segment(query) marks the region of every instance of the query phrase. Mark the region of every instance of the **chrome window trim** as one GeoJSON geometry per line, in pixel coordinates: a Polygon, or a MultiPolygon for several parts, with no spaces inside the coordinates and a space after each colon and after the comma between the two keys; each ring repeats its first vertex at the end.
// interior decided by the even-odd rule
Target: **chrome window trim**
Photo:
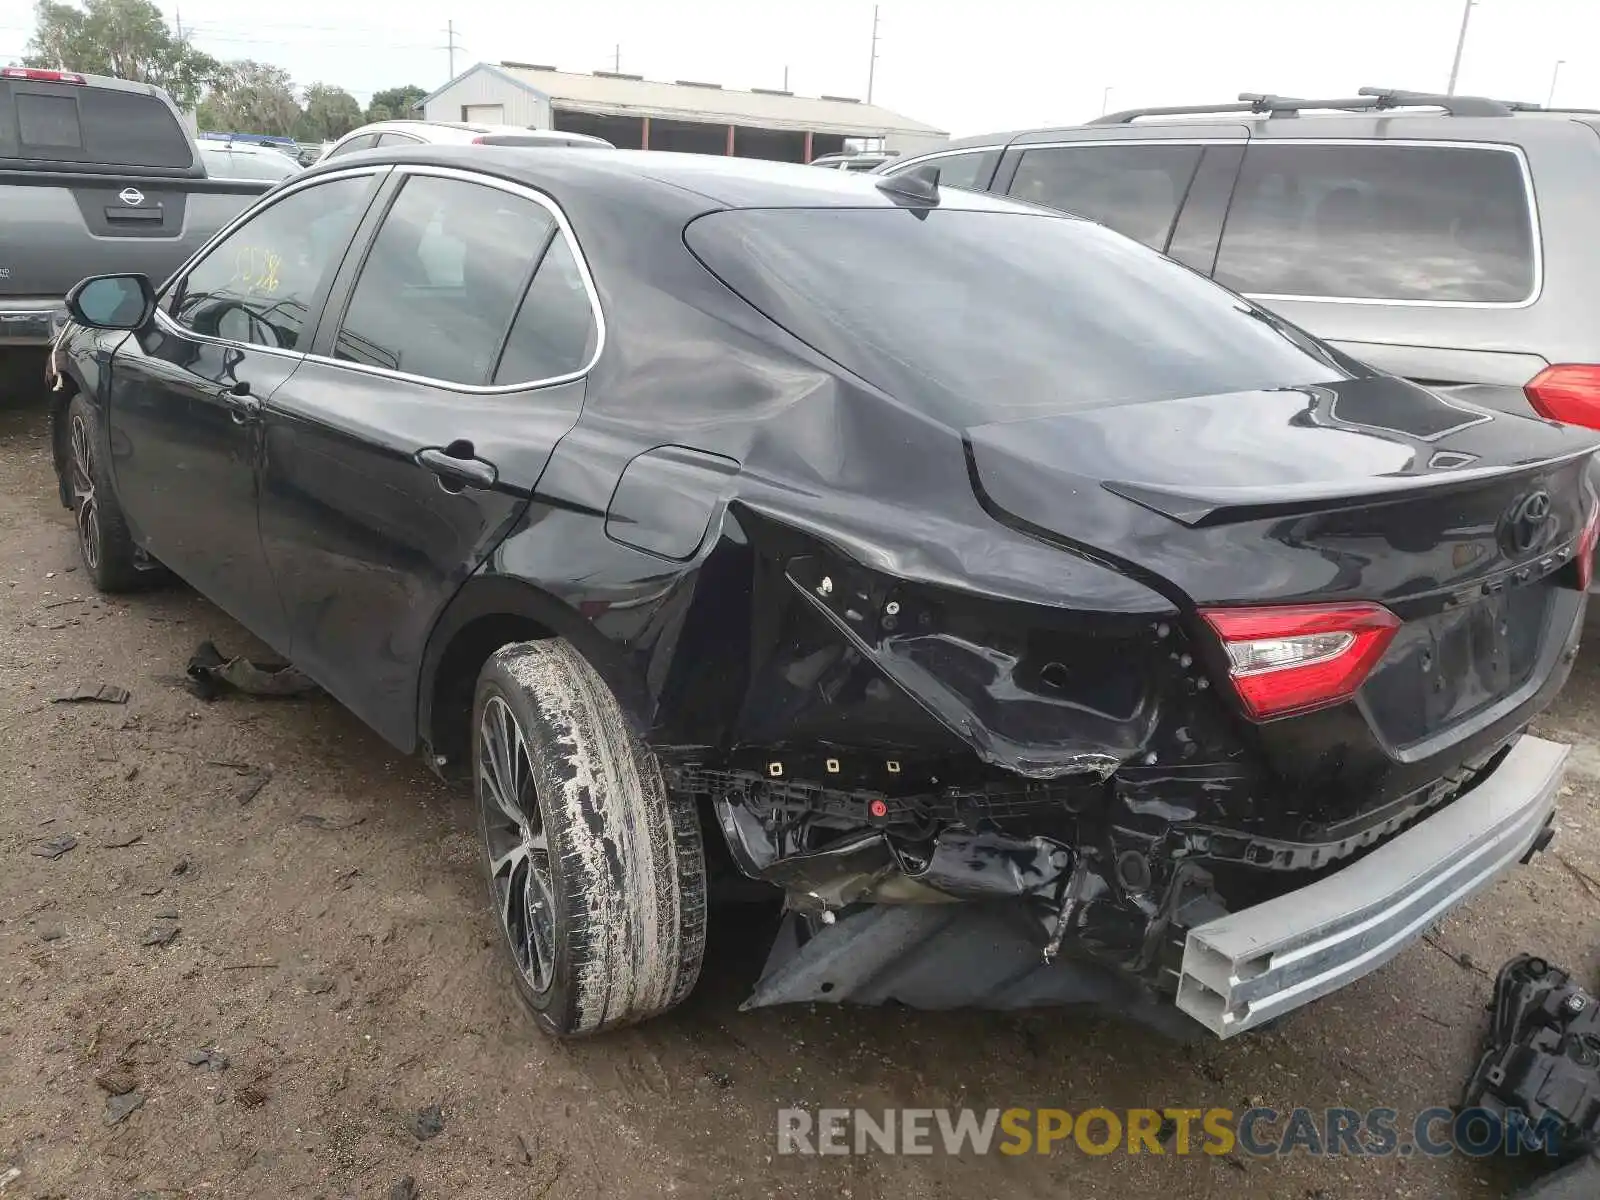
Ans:
{"type": "MultiPolygon", "coordinates": [[[[1006,148],[1005,143],[981,146],[969,146],[953,149],[932,152],[908,159],[892,159],[894,169],[881,171],[884,175],[891,176],[926,162],[942,158],[970,154],[982,154],[994,151],[1003,152],[1006,148]]],[[[826,168],[832,164],[823,164],[826,168]]]]}
{"type": "MultiPolygon", "coordinates": [[[[1373,297],[1348,297],[1251,292],[1241,293],[1254,300],[1322,304],[1336,304],[1412,308],[1511,310],[1531,307],[1540,299],[1545,281],[1542,233],[1536,194],[1525,150],[1517,144],[1463,140],[1376,138],[1286,138],[1251,138],[1251,147],[1315,145],[1326,146],[1394,146],[1489,151],[1513,154],[1518,164],[1522,180],[1531,241],[1533,275],[1530,293],[1525,299],[1514,301],[1476,301],[1405,299],[1373,297]]],[[[1225,221],[1218,247],[1218,262],[1227,231],[1225,221]]]]}
{"type": "MultiPolygon", "coordinates": [[[[597,327],[594,352],[582,368],[556,376],[508,384],[466,384],[384,368],[318,354],[267,347],[197,334],[176,323],[158,307],[157,317],[179,335],[216,344],[326,364],[337,368],[474,395],[510,394],[555,386],[583,378],[593,370],[604,350],[607,337],[607,324],[590,268],[564,211],[544,193],[517,183],[456,168],[421,165],[379,165],[334,172],[299,183],[274,197],[274,203],[304,186],[314,186],[317,182],[391,170],[398,174],[436,177],[493,187],[528,200],[545,209],[552,216],[577,265],[597,327]]],[[[225,228],[209,246],[218,243],[249,216],[271,205],[251,210],[225,228]]]]}

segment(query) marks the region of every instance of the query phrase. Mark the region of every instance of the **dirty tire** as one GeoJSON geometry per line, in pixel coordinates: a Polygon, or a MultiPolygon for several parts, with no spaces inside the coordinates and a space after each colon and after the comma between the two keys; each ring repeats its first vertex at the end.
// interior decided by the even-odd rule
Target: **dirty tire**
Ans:
{"type": "Polygon", "coordinates": [[[66,472],[80,555],[85,568],[97,589],[107,593],[129,592],[151,586],[158,572],[143,570],[136,565],[135,546],[116,497],[103,458],[104,441],[100,434],[98,414],[81,393],[71,399],[66,410],[66,472]]]}
{"type": "Polygon", "coordinates": [[[557,1036],[583,1035],[650,1018],[684,1001],[698,978],[705,941],[706,897],[704,854],[695,803],[667,791],[655,756],[633,736],[611,691],[569,642],[557,639],[507,645],[491,656],[479,676],[473,711],[473,772],[490,894],[517,990],[542,1029],[557,1036]],[[496,789],[508,758],[496,749],[519,732],[525,748],[508,787],[496,789]],[[520,869],[526,896],[548,895],[550,921],[536,902],[512,915],[507,900],[520,869]],[[524,929],[542,929],[550,938],[545,970],[532,947],[518,942],[518,915],[524,929]],[[520,851],[501,793],[514,793],[525,816],[520,851]],[[539,888],[532,881],[542,842],[547,875],[539,888]],[[521,852],[531,866],[504,866],[521,852]],[[501,738],[508,717],[520,728],[501,738]]]}

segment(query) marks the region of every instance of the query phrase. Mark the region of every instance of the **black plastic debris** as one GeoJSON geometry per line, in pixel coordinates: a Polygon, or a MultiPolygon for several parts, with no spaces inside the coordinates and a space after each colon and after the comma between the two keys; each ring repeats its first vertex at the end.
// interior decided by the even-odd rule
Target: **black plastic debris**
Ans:
{"type": "Polygon", "coordinates": [[[108,1098],[103,1119],[106,1126],[114,1126],[126,1120],[130,1114],[144,1105],[145,1098],[142,1093],[133,1091],[119,1095],[114,1095],[108,1098]]]}
{"type": "Polygon", "coordinates": [[[201,642],[187,665],[186,672],[189,689],[201,699],[211,701],[230,691],[251,695],[283,698],[301,696],[319,690],[314,682],[290,663],[279,661],[255,661],[243,656],[224,658],[212,641],[201,642]]]}
{"type": "Polygon", "coordinates": [[[78,839],[70,834],[64,834],[33,846],[30,852],[37,856],[46,858],[53,861],[58,859],[78,845],[78,839]]]}
{"type": "Polygon", "coordinates": [[[225,1071],[230,1065],[230,1060],[227,1055],[213,1048],[200,1048],[190,1052],[185,1056],[185,1060],[190,1066],[199,1067],[205,1067],[214,1072],[225,1071]]]}
{"type": "Polygon", "coordinates": [[[78,687],[72,691],[54,698],[52,703],[95,703],[124,704],[132,697],[129,690],[118,685],[106,684],[86,684],[78,687]]]}
{"type": "Polygon", "coordinates": [[[1490,1028],[1484,1053],[1464,1092],[1463,1107],[1489,1110],[1510,1130],[1521,1128],[1523,1140],[1568,1159],[1600,1148],[1600,1001],[1572,980],[1568,972],[1532,955],[1519,955],[1503,965],[1495,984],[1490,1028]]]}
{"type": "Polygon", "coordinates": [[[180,927],[175,925],[152,926],[141,938],[141,945],[150,947],[170,945],[176,938],[180,931],[180,927]]]}
{"type": "Polygon", "coordinates": [[[444,1121],[441,1104],[432,1104],[419,1109],[412,1119],[410,1129],[414,1136],[423,1141],[429,1140],[444,1131],[444,1121]]]}
{"type": "Polygon", "coordinates": [[[139,844],[144,839],[141,831],[124,831],[111,834],[102,839],[101,844],[103,848],[127,848],[139,844]]]}

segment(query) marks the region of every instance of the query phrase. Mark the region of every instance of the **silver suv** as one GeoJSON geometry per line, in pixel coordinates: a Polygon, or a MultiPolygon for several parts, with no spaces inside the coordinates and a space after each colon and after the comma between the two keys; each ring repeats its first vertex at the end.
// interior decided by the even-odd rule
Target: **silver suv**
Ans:
{"type": "Polygon", "coordinates": [[[1357,97],[1318,101],[1245,93],[1238,103],[1121,111],[1080,126],[967,138],[882,168],[882,174],[938,171],[938,184],[986,190],[1073,212],[1112,227],[1243,293],[1373,365],[1481,405],[1600,427],[1600,249],[1593,212],[1600,189],[1600,113],[1456,96],[1363,88],[1357,97]]]}

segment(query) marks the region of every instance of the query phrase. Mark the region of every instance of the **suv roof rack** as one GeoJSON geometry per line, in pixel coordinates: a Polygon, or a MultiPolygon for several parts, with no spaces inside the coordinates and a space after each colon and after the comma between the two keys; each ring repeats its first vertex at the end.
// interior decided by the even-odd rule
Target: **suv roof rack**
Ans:
{"type": "Polygon", "coordinates": [[[1330,110],[1356,112],[1385,111],[1398,108],[1419,107],[1442,108],[1448,115],[1470,117],[1504,117],[1519,111],[1538,111],[1540,106],[1480,97],[1451,95],[1391,89],[1363,87],[1355,98],[1309,99],[1261,93],[1239,93],[1239,103],[1137,108],[1112,113],[1090,120],[1089,125],[1129,124],[1140,117],[1191,116],[1232,113],[1292,117],[1305,110],[1330,110]]]}

